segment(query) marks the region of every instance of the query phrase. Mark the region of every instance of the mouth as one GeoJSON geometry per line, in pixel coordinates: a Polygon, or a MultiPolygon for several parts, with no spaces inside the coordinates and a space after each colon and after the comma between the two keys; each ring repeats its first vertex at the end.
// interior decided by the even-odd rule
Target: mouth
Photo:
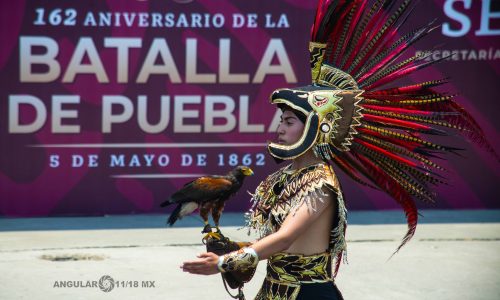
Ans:
{"type": "Polygon", "coordinates": [[[282,139],[278,139],[277,143],[280,144],[285,144],[285,141],[282,139]]]}

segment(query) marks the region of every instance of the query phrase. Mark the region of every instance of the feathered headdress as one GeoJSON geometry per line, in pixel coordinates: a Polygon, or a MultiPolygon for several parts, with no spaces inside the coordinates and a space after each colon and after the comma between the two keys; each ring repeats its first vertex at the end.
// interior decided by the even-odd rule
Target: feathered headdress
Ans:
{"type": "Polygon", "coordinates": [[[444,152],[455,152],[459,149],[429,141],[426,135],[448,135],[451,129],[457,131],[470,140],[478,144],[498,158],[479,126],[468,112],[454,101],[452,95],[437,91],[436,87],[446,84],[447,79],[435,79],[407,86],[387,85],[439,61],[429,61],[426,54],[417,54],[405,59],[401,58],[411,46],[436,28],[433,21],[406,33],[399,32],[401,27],[409,17],[416,1],[378,0],[374,1],[356,0],[319,0],[309,46],[312,77],[312,85],[300,88],[276,90],[271,97],[272,103],[288,106],[305,114],[307,118],[303,136],[296,144],[287,146],[272,143],[268,144],[269,153],[279,159],[292,159],[311,149],[326,161],[333,162],[358,183],[384,191],[397,201],[403,208],[407,218],[408,230],[396,252],[414,235],[418,219],[418,214],[414,199],[433,203],[435,196],[429,187],[444,182],[438,172],[445,170],[432,160],[444,152]]]}

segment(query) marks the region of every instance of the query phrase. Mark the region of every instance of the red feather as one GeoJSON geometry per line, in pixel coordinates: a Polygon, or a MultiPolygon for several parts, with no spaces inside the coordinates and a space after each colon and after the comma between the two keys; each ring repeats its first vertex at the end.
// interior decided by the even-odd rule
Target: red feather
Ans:
{"type": "Polygon", "coordinates": [[[407,165],[411,167],[415,167],[419,166],[415,163],[409,160],[400,157],[379,147],[357,138],[354,138],[354,142],[358,143],[364,146],[382,154],[395,160],[407,165]]]}
{"type": "Polygon", "coordinates": [[[434,113],[429,111],[415,110],[408,109],[398,108],[384,106],[366,105],[366,104],[362,107],[375,110],[386,111],[404,114],[412,114],[427,115],[431,115],[434,113]]]}
{"type": "Polygon", "coordinates": [[[420,144],[415,142],[407,141],[402,140],[386,136],[380,133],[366,128],[361,127],[357,129],[360,132],[380,138],[384,140],[403,147],[411,151],[412,151],[421,146],[420,144]]]}
{"type": "Polygon", "coordinates": [[[379,116],[368,114],[363,114],[363,115],[366,120],[378,122],[391,124],[404,127],[410,128],[416,130],[423,130],[427,131],[432,129],[431,127],[424,125],[412,122],[406,121],[390,118],[379,116]]]}
{"type": "Polygon", "coordinates": [[[425,82],[412,85],[400,87],[384,89],[375,91],[371,91],[364,93],[371,95],[380,95],[403,94],[407,94],[423,92],[432,87],[438,86],[443,84],[448,83],[448,79],[443,79],[425,82]]]}
{"type": "Polygon", "coordinates": [[[372,175],[371,179],[374,183],[391,196],[401,205],[407,218],[408,230],[402,242],[395,252],[396,253],[412,238],[415,232],[418,221],[418,214],[416,206],[413,200],[406,190],[396,181],[377,166],[369,159],[358,153],[353,153],[367,168],[372,175]]]}

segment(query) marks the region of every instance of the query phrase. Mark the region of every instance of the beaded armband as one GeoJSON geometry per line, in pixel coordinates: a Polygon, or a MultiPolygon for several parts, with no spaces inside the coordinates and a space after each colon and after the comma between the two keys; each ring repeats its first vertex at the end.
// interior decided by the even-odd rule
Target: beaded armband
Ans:
{"type": "Polygon", "coordinates": [[[217,266],[220,272],[224,273],[233,271],[238,270],[245,270],[256,267],[259,261],[258,256],[256,252],[253,248],[246,247],[241,249],[240,249],[219,257],[219,261],[217,266]]]}

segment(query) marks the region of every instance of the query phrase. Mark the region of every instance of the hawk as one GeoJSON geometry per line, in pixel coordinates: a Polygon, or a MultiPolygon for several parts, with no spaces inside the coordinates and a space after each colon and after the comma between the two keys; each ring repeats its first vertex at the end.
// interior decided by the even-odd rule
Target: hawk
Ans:
{"type": "Polygon", "coordinates": [[[179,219],[191,213],[198,208],[200,209],[200,216],[204,219],[205,226],[202,233],[208,233],[213,231],[208,221],[208,216],[210,212],[214,221],[217,232],[220,232],[219,227],[219,220],[225,204],[229,197],[238,191],[242,185],[245,177],[253,175],[253,171],[249,167],[243,166],[239,166],[234,169],[224,176],[216,175],[208,176],[204,176],[187,183],[179,190],[169,197],[170,198],[162,203],[160,207],[165,207],[172,204],[177,204],[177,206],[168,219],[167,223],[171,226],[179,219]]]}

